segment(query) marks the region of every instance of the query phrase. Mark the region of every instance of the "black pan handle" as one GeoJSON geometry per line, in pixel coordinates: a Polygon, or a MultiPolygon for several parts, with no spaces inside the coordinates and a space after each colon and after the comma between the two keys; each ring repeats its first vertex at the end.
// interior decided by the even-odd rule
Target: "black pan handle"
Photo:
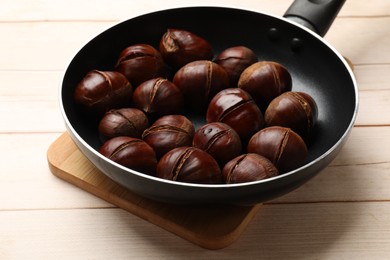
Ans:
{"type": "Polygon", "coordinates": [[[295,0],[291,5],[287,11],[285,12],[284,17],[289,19],[302,25],[310,29],[315,32],[321,36],[324,36],[333,22],[341,8],[345,2],[345,0],[295,0]]]}

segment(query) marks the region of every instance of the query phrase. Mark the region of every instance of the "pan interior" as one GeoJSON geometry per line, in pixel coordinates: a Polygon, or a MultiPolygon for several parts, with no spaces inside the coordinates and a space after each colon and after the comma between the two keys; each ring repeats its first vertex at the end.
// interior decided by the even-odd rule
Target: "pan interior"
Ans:
{"type": "MultiPolygon", "coordinates": [[[[354,85],[344,64],[340,59],[328,46],[308,32],[274,16],[236,9],[211,7],[199,7],[197,8],[183,8],[167,10],[140,16],[123,22],[105,31],[86,44],[77,54],[71,62],[64,75],[61,93],[65,114],[70,123],[77,133],[93,148],[97,150],[101,145],[95,124],[89,123],[78,109],[73,100],[73,93],[77,84],[87,72],[93,69],[104,70],[112,70],[121,51],[132,44],[147,43],[157,48],[161,37],[168,28],[174,28],[187,30],[205,38],[211,43],[216,54],[226,48],[238,45],[244,45],[254,50],[260,60],[270,60],[279,62],[288,68],[293,77],[293,90],[306,92],[313,96],[318,105],[319,119],[312,139],[309,145],[309,154],[308,162],[315,160],[338,142],[348,128],[354,115],[356,100],[354,85]]],[[[189,118],[194,119],[197,126],[203,123],[201,116],[189,114],[189,118]]]]}

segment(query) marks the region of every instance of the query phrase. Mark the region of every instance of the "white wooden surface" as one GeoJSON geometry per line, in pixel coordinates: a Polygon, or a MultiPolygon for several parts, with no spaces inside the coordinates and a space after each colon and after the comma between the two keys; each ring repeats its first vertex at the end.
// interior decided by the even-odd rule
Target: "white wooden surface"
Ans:
{"type": "MultiPolygon", "coordinates": [[[[65,129],[59,109],[58,93],[62,72],[78,49],[97,33],[121,20],[152,11],[179,6],[210,5],[210,1],[198,1],[100,0],[90,1],[78,0],[64,1],[36,0],[1,0],[0,7],[0,243],[0,259],[184,259],[316,259],[390,259],[390,253],[390,71],[390,0],[374,0],[368,1],[348,0],[334,24],[325,38],[354,63],[360,94],[360,107],[357,122],[347,143],[338,157],[322,173],[294,192],[264,205],[239,240],[228,248],[216,251],[202,249],[52,176],[47,166],[46,153],[48,147],[65,129]]],[[[292,1],[286,0],[269,1],[263,0],[214,0],[212,5],[231,6],[282,15],[292,1]]]]}

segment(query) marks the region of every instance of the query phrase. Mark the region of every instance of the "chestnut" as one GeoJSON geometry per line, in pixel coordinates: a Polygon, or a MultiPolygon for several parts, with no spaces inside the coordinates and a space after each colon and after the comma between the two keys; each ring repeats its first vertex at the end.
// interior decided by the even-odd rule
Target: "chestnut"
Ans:
{"type": "Polygon", "coordinates": [[[150,175],[155,175],[157,161],[155,153],[151,147],[147,143],[140,139],[124,136],[119,136],[108,140],[100,147],[99,152],[106,157],[117,163],[134,170],[150,175]]]}
{"type": "Polygon", "coordinates": [[[308,154],[308,149],[303,139],[299,135],[289,128],[277,126],[271,126],[263,129],[256,133],[249,141],[247,151],[250,153],[255,153],[263,156],[269,159],[278,169],[281,174],[295,169],[303,165],[308,154]]]}
{"type": "Polygon", "coordinates": [[[265,113],[265,121],[267,126],[282,126],[290,128],[301,136],[305,139],[309,138],[315,125],[317,120],[318,110],[317,105],[315,101],[309,94],[302,92],[297,92],[289,91],[291,92],[286,92],[275,98],[269,105],[265,113]]]}
{"type": "Polygon", "coordinates": [[[194,110],[201,110],[207,106],[207,104],[215,94],[229,86],[229,80],[227,72],[219,65],[211,61],[201,60],[197,61],[191,62],[179,69],[174,75],[173,82],[182,92],[186,101],[191,107],[194,110]]]}
{"type": "Polygon", "coordinates": [[[241,74],[245,69],[254,63],[258,61],[256,54],[252,50],[247,47],[243,46],[236,46],[225,49],[221,52],[213,61],[218,64],[224,68],[227,72],[229,76],[231,86],[237,86],[238,81],[241,74]]]}
{"type": "Polygon", "coordinates": [[[165,62],[173,68],[177,69],[193,61],[198,60],[210,60],[214,57],[214,52],[212,47],[210,43],[203,38],[191,32],[185,30],[173,29],[168,29],[164,34],[160,40],[159,49],[162,55],[165,62]]]}
{"type": "Polygon", "coordinates": [[[144,111],[146,114],[151,115],[155,114],[160,116],[164,115],[173,114],[179,114],[183,105],[184,100],[181,92],[179,88],[174,85],[173,83],[166,79],[160,77],[148,80],[140,84],[135,90],[133,94],[133,102],[136,107],[144,111]]]}
{"type": "Polygon", "coordinates": [[[272,162],[263,156],[253,153],[246,153],[248,154],[243,154],[233,159],[226,164],[223,169],[222,172],[223,177],[226,184],[237,183],[241,183],[261,180],[276,176],[279,174],[278,170],[272,163],[272,162]]]}
{"type": "Polygon", "coordinates": [[[132,85],[128,81],[125,76],[118,72],[114,71],[105,71],[93,70],[88,72],[75,88],[74,97],[75,102],[83,107],[89,116],[100,119],[101,116],[110,109],[124,107],[128,106],[131,102],[133,91],[132,85]]]}
{"type": "Polygon", "coordinates": [[[116,64],[115,69],[125,75],[129,81],[133,86],[135,88],[140,84],[145,81],[157,77],[166,77],[166,67],[162,57],[159,51],[152,46],[147,44],[135,44],[137,45],[132,45],[124,49],[120,54],[116,64]]]}
{"type": "Polygon", "coordinates": [[[239,88],[227,88],[216,94],[210,102],[207,110],[206,119],[208,123],[213,122],[221,122],[226,124],[233,128],[241,138],[242,143],[245,144],[250,138],[254,134],[264,127],[264,119],[262,113],[250,95],[245,91],[239,88]]]}
{"type": "Polygon", "coordinates": [[[193,147],[195,147],[205,151],[214,157],[218,163],[222,166],[232,159],[240,154],[242,149],[242,146],[240,138],[234,129],[228,125],[220,122],[212,122],[202,126],[195,132],[193,140],[193,147]]]}
{"type": "Polygon", "coordinates": [[[111,138],[119,136],[128,136],[136,138],[142,138],[142,134],[145,129],[148,128],[149,124],[147,116],[141,110],[134,108],[122,108],[120,109],[113,109],[105,113],[103,117],[100,121],[98,127],[99,135],[101,140],[105,141],[111,138]]]}
{"type": "Polygon", "coordinates": [[[160,160],[157,165],[157,177],[174,181],[191,183],[210,184],[217,184],[222,183],[222,176],[221,171],[217,163],[213,157],[204,151],[194,147],[178,147],[165,154],[160,160]]]}
{"type": "Polygon", "coordinates": [[[193,138],[195,132],[193,123],[189,119],[182,115],[167,115],[158,119],[148,128],[143,132],[142,139],[150,145],[156,152],[157,158],[161,158],[164,154],[173,149],[182,146],[191,146],[193,138]]]}
{"type": "Polygon", "coordinates": [[[253,64],[245,69],[240,76],[238,83],[238,87],[243,89],[247,91],[252,97],[263,113],[268,105],[274,98],[278,96],[282,93],[288,91],[292,90],[292,80],[291,76],[289,72],[284,66],[279,63],[270,61],[262,61],[253,64]]]}

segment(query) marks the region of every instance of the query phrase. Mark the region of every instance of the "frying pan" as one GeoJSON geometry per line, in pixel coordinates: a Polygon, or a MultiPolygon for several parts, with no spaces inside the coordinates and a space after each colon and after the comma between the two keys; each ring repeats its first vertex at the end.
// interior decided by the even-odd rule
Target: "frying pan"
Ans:
{"type": "MultiPolygon", "coordinates": [[[[98,35],[87,43],[72,59],[64,74],[60,94],[61,111],[69,134],[83,154],[100,170],[111,179],[137,194],[155,200],[171,203],[196,204],[223,203],[245,205],[252,205],[272,199],[287,193],[300,186],[318,173],[332,161],[345,143],[355,121],[358,105],[358,93],[355,79],[350,68],[342,56],[322,38],[345,1],[305,0],[294,2],[282,17],[241,9],[222,7],[188,7],[163,10],[135,17],[117,24],[98,35]],[[89,123],[78,109],[73,99],[74,90],[78,82],[92,69],[112,70],[120,52],[129,45],[141,43],[149,43],[157,48],[160,38],[168,28],[172,28],[188,30],[208,40],[212,45],[216,54],[226,48],[238,45],[244,45],[254,50],[260,60],[272,60],[282,64],[291,72],[294,91],[303,91],[311,95],[317,102],[319,114],[318,121],[309,146],[309,155],[304,166],[273,178],[248,183],[215,185],[182,183],[161,179],[128,169],[102,156],[98,151],[101,145],[95,124],[89,123]]],[[[205,122],[197,116],[188,114],[197,128],[205,122]]]]}

